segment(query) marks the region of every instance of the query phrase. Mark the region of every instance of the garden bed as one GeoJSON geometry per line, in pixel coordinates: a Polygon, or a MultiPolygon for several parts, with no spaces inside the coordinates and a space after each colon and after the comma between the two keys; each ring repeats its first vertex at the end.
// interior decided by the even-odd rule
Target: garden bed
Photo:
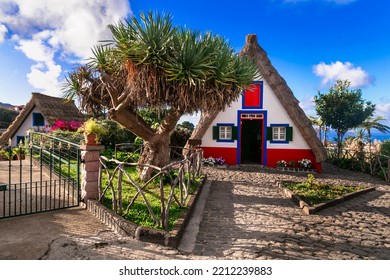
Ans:
{"type": "Polygon", "coordinates": [[[310,177],[306,182],[278,181],[277,186],[282,189],[283,193],[288,197],[307,214],[313,214],[328,207],[339,204],[347,200],[368,192],[375,190],[374,186],[370,188],[361,186],[347,186],[343,185],[321,184],[314,181],[314,177],[310,177]]]}
{"type": "Polygon", "coordinates": [[[204,176],[199,187],[190,195],[188,204],[175,223],[172,230],[166,231],[139,225],[124,218],[108,208],[96,201],[92,200],[87,200],[87,210],[101,220],[102,222],[121,235],[126,236],[130,236],[138,240],[149,242],[171,247],[177,248],[185,228],[187,225],[191,217],[199,197],[200,196],[207,178],[208,177],[204,176]]]}

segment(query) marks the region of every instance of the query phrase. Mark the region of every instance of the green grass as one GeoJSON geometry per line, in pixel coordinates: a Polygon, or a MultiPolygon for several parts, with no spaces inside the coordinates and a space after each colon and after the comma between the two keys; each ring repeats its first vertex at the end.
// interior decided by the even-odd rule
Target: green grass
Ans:
{"type": "Polygon", "coordinates": [[[352,186],[336,185],[322,184],[314,181],[314,177],[310,178],[310,174],[307,181],[298,183],[296,182],[283,182],[284,187],[288,188],[297,195],[310,206],[314,206],[320,203],[322,203],[356,191],[364,189],[364,187],[360,186],[352,186]]]}
{"type": "MultiPolygon", "coordinates": [[[[148,227],[162,229],[162,227],[156,225],[148,210],[145,202],[141,195],[138,195],[137,199],[135,200],[128,213],[124,218],[137,224],[148,227]]],[[[153,211],[160,220],[161,217],[161,205],[160,194],[159,179],[157,178],[147,186],[144,190],[145,195],[153,211]]],[[[137,192],[137,189],[128,182],[127,178],[123,177],[122,190],[123,201],[122,210],[124,214],[130,202],[137,192]]],[[[187,207],[180,207],[174,200],[170,206],[168,225],[168,230],[171,230],[174,226],[176,222],[186,208],[187,207]]],[[[133,180],[142,186],[142,182],[140,182],[136,168],[127,166],[126,171],[133,180]]],[[[106,193],[103,203],[108,208],[113,210],[112,201],[112,193],[109,187],[106,193]]],[[[170,181],[167,176],[163,180],[165,184],[164,190],[165,206],[171,190],[170,181]]],[[[196,178],[196,179],[191,186],[190,192],[192,193],[201,185],[201,178],[196,178]]],[[[107,178],[104,174],[102,181],[103,188],[107,187],[107,178]]],[[[117,192],[117,176],[113,181],[113,186],[117,192]]],[[[177,175],[177,171],[172,171],[171,175],[174,179],[177,175]]],[[[175,190],[177,197],[180,195],[177,186],[175,190]]],[[[113,169],[109,170],[112,174],[113,169]]]]}

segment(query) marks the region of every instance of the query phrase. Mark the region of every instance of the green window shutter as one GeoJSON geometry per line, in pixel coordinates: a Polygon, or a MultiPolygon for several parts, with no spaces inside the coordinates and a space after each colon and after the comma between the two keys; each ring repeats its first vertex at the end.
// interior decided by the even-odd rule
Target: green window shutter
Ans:
{"type": "Polygon", "coordinates": [[[286,141],[292,141],[293,139],[293,127],[286,127],[286,141]]]}
{"type": "Polygon", "coordinates": [[[218,140],[219,138],[219,127],[217,126],[213,126],[213,140],[218,140]]]}
{"type": "Polygon", "coordinates": [[[238,138],[238,128],[237,126],[233,126],[232,129],[232,140],[237,140],[238,138]]]}
{"type": "Polygon", "coordinates": [[[272,131],[272,127],[267,127],[267,140],[271,140],[270,141],[272,140],[272,135],[273,135],[272,131]]]}

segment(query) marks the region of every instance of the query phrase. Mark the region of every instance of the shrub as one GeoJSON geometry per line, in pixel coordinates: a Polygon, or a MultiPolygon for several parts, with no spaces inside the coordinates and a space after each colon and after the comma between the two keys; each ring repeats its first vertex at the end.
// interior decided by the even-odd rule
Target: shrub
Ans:
{"type": "Polygon", "coordinates": [[[386,156],[390,157],[390,140],[386,140],[388,141],[384,141],[381,146],[380,154],[386,156]]]}
{"type": "Polygon", "coordinates": [[[101,137],[100,141],[102,145],[105,145],[105,147],[109,147],[114,148],[115,144],[124,143],[132,143],[136,137],[136,136],[124,127],[117,122],[113,120],[109,120],[105,119],[100,122],[107,128],[107,132],[103,135],[101,137]]]}
{"type": "Polygon", "coordinates": [[[72,131],[74,132],[78,130],[83,124],[82,122],[74,121],[67,122],[62,120],[56,120],[54,124],[49,130],[48,132],[56,131],[57,130],[68,131],[72,131]]]}
{"type": "Polygon", "coordinates": [[[280,160],[276,162],[276,166],[279,167],[287,167],[287,162],[284,160],[280,160]]]}

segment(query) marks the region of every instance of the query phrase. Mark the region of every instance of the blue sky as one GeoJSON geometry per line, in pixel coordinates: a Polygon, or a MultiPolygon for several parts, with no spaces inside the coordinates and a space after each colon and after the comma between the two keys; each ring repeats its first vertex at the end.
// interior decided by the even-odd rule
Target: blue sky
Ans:
{"type": "Polygon", "coordinates": [[[390,1],[384,0],[258,0],[224,1],[132,0],[36,0],[0,0],[0,102],[10,103],[16,105],[24,104],[28,101],[33,91],[59,96],[64,77],[67,72],[90,56],[90,47],[99,41],[110,37],[106,25],[133,14],[137,17],[140,12],[149,10],[172,13],[175,23],[203,31],[211,31],[224,37],[239,51],[244,44],[246,35],[250,33],[257,34],[260,45],[264,48],[275,67],[287,82],[300,102],[302,108],[310,115],[314,115],[313,97],[318,91],[325,92],[336,79],[349,79],[354,86],[362,89],[364,98],[378,105],[376,113],[390,119],[390,1]]]}

